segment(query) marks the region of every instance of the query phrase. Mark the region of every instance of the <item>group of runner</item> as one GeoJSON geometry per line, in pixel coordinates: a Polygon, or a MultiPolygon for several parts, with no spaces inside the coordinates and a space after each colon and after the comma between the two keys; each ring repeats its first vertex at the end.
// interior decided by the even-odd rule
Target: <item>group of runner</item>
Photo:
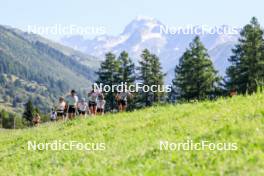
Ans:
{"type": "MultiPolygon", "coordinates": [[[[74,119],[77,115],[85,117],[88,115],[93,116],[99,115],[103,115],[105,110],[105,106],[106,102],[103,93],[97,90],[93,87],[92,86],[92,90],[88,93],[88,98],[87,102],[85,98],[79,99],[75,90],[71,90],[70,94],[65,97],[60,97],[59,100],[58,104],[52,109],[50,116],[51,121],[64,120],[68,119],[70,120],[74,119]]],[[[123,92],[118,92],[115,97],[116,101],[117,101],[118,107],[119,112],[122,112],[126,110],[127,106],[127,99],[133,95],[129,92],[124,90],[123,92]]]]}

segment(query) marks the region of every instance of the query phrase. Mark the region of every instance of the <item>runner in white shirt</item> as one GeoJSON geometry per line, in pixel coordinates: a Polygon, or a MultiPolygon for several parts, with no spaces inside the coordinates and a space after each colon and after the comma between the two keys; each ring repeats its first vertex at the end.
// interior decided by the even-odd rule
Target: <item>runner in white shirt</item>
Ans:
{"type": "Polygon", "coordinates": [[[76,115],[76,111],[78,100],[78,96],[77,98],[75,90],[72,90],[70,95],[69,95],[66,97],[67,109],[68,116],[70,120],[74,119],[76,115]]]}
{"type": "Polygon", "coordinates": [[[88,105],[85,101],[85,98],[83,98],[78,104],[78,109],[79,115],[81,115],[85,116],[87,111],[88,105]]]}
{"type": "Polygon", "coordinates": [[[59,102],[56,109],[57,115],[57,120],[64,119],[65,117],[66,103],[67,102],[65,102],[63,97],[60,97],[59,100],[59,102]]]}
{"type": "Polygon", "coordinates": [[[91,92],[88,93],[88,97],[89,103],[88,102],[89,108],[91,115],[96,115],[97,111],[97,106],[98,96],[101,94],[98,90],[97,91],[93,85],[92,88],[91,92]]]}
{"type": "Polygon", "coordinates": [[[97,107],[97,104],[98,92],[97,92],[94,90],[93,90],[88,94],[89,102],[89,107],[91,115],[96,115],[97,108],[96,110],[97,107]]]}

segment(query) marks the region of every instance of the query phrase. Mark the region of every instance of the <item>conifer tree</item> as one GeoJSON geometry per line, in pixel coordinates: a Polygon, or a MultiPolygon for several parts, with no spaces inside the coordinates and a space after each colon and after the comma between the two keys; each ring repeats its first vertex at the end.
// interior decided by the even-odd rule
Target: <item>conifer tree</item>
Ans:
{"type": "Polygon", "coordinates": [[[229,59],[231,65],[226,72],[228,77],[226,81],[226,86],[227,90],[236,89],[240,93],[252,93],[256,91],[258,83],[263,82],[264,78],[264,47],[263,32],[260,25],[255,17],[253,17],[250,22],[250,24],[246,25],[242,30],[240,34],[239,42],[232,51],[233,55],[229,59]]]}
{"type": "Polygon", "coordinates": [[[4,110],[3,109],[0,113],[0,128],[5,128],[5,122],[4,124],[5,119],[9,118],[8,117],[8,113],[4,110]]]}
{"type": "MultiPolygon", "coordinates": [[[[142,51],[141,57],[141,61],[140,59],[139,64],[140,66],[138,68],[139,72],[139,76],[138,78],[141,83],[145,85],[151,85],[150,79],[149,79],[151,76],[151,56],[150,52],[146,49],[142,51]]],[[[140,93],[139,91],[140,97],[140,99],[142,106],[147,106],[151,105],[150,94],[151,96],[150,92],[145,92],[141,91],[140,93]]]]}
{"type": "MultiPolygon", "coordinates": [[[[120,68],[119,66],[119,70],[118,74],[119,78],[119,83],[124,82],[122,83],[126,83],[128,87],[129,86],[135,84],[136,75],[135,72],[135,66],[133,62],[129,56],[127,52],[123,51],[118,58],[120,68]]],[[[128,105],[127,110],[132,110],[136,108],[136,104],[138,97],[138,95],[135,91],[133,94],[133,98],[128,98],[128,105]]]]}
{"type": "Polygon", "coordinates": [[[31,100],[29,100],[25,105],[25,109],[23,114],[23,118],[27,120],[27,121],[31,123],[34,117],[34,111],[35,111],[31,100]]]}
{"type": "Polygon", "coordinates": [[[118,72],[119,80],[120,84],[121,82],[125,83],[125,81],[128,85],[133,84],[134,84],[135,80],[135,66],[131,59],[129,57],[128,53],[124,51],[123,51],[118,58],[120,68],[119,66],[119,70],[118,72]]]}
{"type": "MultiPolygon", "coordinates": [[[[101,66],[98,72],[97,72],[99,77],[98,78],[97,83],[99,84],[101,83],[104,87],[104,85],[108,85],[112,87],[112,85],[118,85],[119,83],[119,72],[120,64],[117,60],[115,55],[112,53],[110,52],[105,55],[106,58],[105,61],[101,63],[101,66]]],[[[111,91],[109,92],[105,92],[106,108],[107,111],[113,110],[116,108],[115,95],[117,93],[111,91]]]]}
{"type": "MultiPolygon", "coordinates": [[[[146,49],[142,51],[141,58],[139,62],[139,75],[138,79],[140,80],[143,85],[147,85],[149,87],[153,86],[153,85],[162,87],[163,85],[164,76],[159,59],[156,55],[152,54],[146,49]]],[[[157,92],[153,92],[150,90],[146,92],[140,92],[141,100],[143,106],[148,106],[152,105],[152,104],[160,101],[163,97],[164,93],[157,92]]]]}
{"type": "Polygon", "coordinates": [[[160,62],[158,57],[154,54],[151,55],[152,60],[152,64],[151,69],[152,75],[153,77],[151,78],[153,82],[152,85],[156,85],[161,87],[162,92],[157,91],[158,92],[153,92],[153,102],[160,102],[163,98],[165,94],[165,92],[163,92],[165,89],[163,90],[162,86],[164,86],[164,78],[165,74],[162,71],[161,63],[160,62]]]}
{"type": "Polygon", "coordinates": [[[185,51],[183,55],[179,61],[179,65],[175,69],[175,77],[173,81],[173,86],[177,93],[178,99],[186,100],[190,100],[197,99],[199,100],[208,98],[213,95],[216,87],[219,81],[219,77],[217,77],[217,73],[214,68],[206,49],[201,42],[198,36],[197,36],[190,45],[190,48],[185,51]]]}

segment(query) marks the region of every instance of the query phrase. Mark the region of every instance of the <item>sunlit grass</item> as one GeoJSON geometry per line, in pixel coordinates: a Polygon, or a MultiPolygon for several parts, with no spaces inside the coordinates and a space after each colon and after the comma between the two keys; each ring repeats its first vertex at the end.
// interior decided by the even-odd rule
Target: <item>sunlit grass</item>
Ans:
{"type": "Polygon", "coordinates": [[[264,95],[259,94],[247,97],[239,96],[228,99],[222,99],[212,102],[208,101],[190,104],[170,105],[153,107],[142,110],[129,113],[111,114],[101,117],[82,119],[77,119],[73,121],[44,124],[37,128],[18,130],[4,130],[0,131],[0,175],[108,175],[202,175],[264,175],[264,95]],[[159,150],[159,141],[164,140],[175,142],[183,142],[189,139],[198,142],[202,140],[207,140],[213,142],[236,142],[238,146],[238,151],[163,151],[159,150]],[[50,142],[54,140],[88,142],[104,142],[106,145],[106,150],[102,151],[79,151],[75,150],[69,151],[27,151],[27,142],[28,140],[40,142],[50,142]]]}

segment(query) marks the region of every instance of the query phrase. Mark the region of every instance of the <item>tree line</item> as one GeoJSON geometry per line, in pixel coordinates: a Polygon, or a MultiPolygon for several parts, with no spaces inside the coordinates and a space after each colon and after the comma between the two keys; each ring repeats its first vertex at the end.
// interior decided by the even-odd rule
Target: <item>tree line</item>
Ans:
{"type": "MultiPolygon", "coordinates": [[[[263,30],[255,17],[253,17],[250,22],[241,30],[238,42],[232,50],[232,56],[228,60],[231,64],[226,71],[226,77],[223,78],[219,76],[211,60],[207,50],[197,35],[179,59],[179,63],[175,69],[175,75],[171,84],[172,90],[169,94],[150,92],[138,92],[130,105],[130,109],[138,108],[152,105],[156,103],[166,102],[185,101],[197,100],[214,99],[220,96],[226,96],[231,90],[241,94],[251,94],[257,91],[258,87],[261,87],[264,80],[264,47],[263,30]]],[[[158,56],[146,49],[142,52],[138,67],[133,63],[127,52],[123,51],[117,58],[112,52],[106,53],[106,58],[98,72],[99,79],[96,82],[107,85],[113,85],[125,82],[132,85],[136,82],[140,82],[146,85],[163,85],[165,75],[162,71],[162,68],[158,56]]],[[[116,106],[113,92],[106,94],[107,110],[113,110],[116,106]]]]}

